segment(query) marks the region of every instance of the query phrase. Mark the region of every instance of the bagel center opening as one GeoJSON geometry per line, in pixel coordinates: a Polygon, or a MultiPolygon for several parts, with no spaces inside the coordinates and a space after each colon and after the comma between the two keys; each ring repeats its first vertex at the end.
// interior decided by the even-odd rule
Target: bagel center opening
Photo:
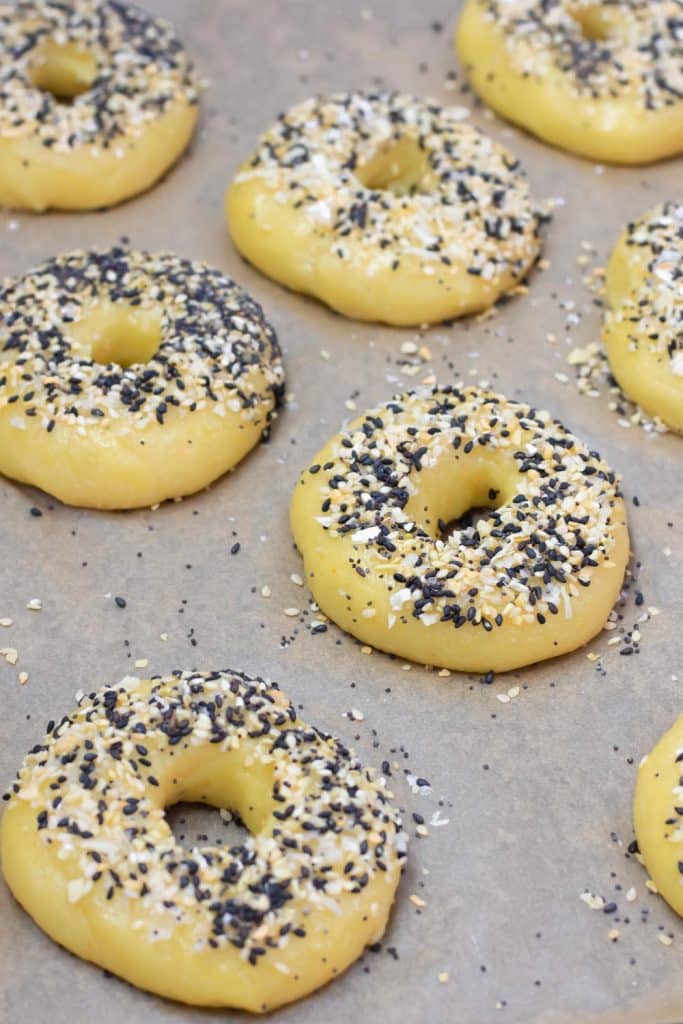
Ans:
{"type": "Polygon", "coordinates": [[[416,489],[403,511],[418,523],[424,531],[436,540],[445,540],[456,532],[475,527],[491,518],[493,512],[510,502],[519,491],[520,477],[513,459],[492,451],[483,451],[466,454],[442,449],[431,456],[425,455],[421,470],[411,478],[416,489]]]}
{"type": "Polygon", "coordinates": [[[73,44],[61,44],[51,38],[39,46],[30,69],[30,78],[34,87],[53,96],[59,104],[68,105],[77,97],[90,89],[97,75],[97,61],[92,53],[73,44]]]}
{"type": "Polygon", "coordinates": [[[168,825],[181,845],[213,843],[230,846],[243,843],[248,833],[257,834],[267,825],[276,806],[272,798],[274,779],[273,766],[241,749],[224,751],[215,744],[207,744],[199,748],[189,748],[174,753],[168,776],[160,777],[160,792],[165,792],[164,813],[168,825]],[[209,836],[202,840],[196,836],[209,836]]]}
{"type": "Polygon", "coordinates": [[[181,801],[165,809],[166,820],[177,842],[185,847],[208,845],[231,847],[242,844],[250,833],[246,825],[237,811],[223,808],[219,808],[198,802],[181,801]]]}
{"type": "Polygon", "coordinates": [[[584,39],[595,42],[604,42],[612,35],[613,27],[610,21],[609,14],[605,7],[599,3],[590,4],[569,4],[569,14],[578,25],[584,39]]]}
{"type": "Polygon", "coordinates": [[[488,492],[488,500],[484,504],[481,498],[477,499],[477,503],[469,506],[464,512],[454,515],[448,519],[439,516],[437,522],[439,537],[444,540],[449,538],[455,533],[470,529],[477,529],[481,523],[489,519],[494,511],[502,506],[506,501],[502,499],[500,490],[492,487],[488,492]]]}
{"type": "Polygon", "coordinates": [[[380,146],[372,156],[356,169],[356,174],[363,186],[374,191],[388,191],[398,196],[432,193],[433,189],[429,185],[430,168],[427,154],[419,145],[416,139],[409,136],[404,136],[399,139],[388,140],[380,146]]]}
{"type": "Polygon", "coordinates": [[[124,369],[135,364],[145,364],[158,352],[162,339],[162,320],[160,311],[145,309],[125,303],[114,303],[102,301],[87,308],[76,323],[69,325],[69,333],[74,344],[75,353],[82,358],[102,364],[115,364],[124,369]]]}

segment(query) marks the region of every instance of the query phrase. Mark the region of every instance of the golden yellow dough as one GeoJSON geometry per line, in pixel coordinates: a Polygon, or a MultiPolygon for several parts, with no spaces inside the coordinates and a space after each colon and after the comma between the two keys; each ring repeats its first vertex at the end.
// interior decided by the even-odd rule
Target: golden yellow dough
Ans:
{"type": "Polygon", "coordinates": [[[609,308],[605,318],[602,335],[612,371],[624,393],[651,415],[657,417],[677,433],[683,433],[683,203],[666,202],[647,215],[627,226],[614,249],[607,268],[606,287],[609,308]]]}
{"type": "Polygon", "coordinates": [[[611,0],[601,3],[591,0],[466,0],[456,31],[456,49],[476,93],[497,112],[555,146],[595,160],[627,164],[649,163],[683,152],[683,37],[680,32],[680,4],[675,0],[611,0]]]}
{"type": "Polygon", "coordinates": [[[650,754],[643,759],[639,768],[634,801],[634,823],[638,846],[646,867],[660,894],[678,914],[683,914],[683,716],[680,716],[669,731],[662,736],[650,754]]]}
{"type": "Polygon", "coordinates": [[[304,724],[277,686],[230,670],[212,673],[186,672],[145,681],[128,679],[87,699],[26,758],[0,826],[2,869],[14,896],[42,928],[64,947],[143,988],[187,1003],[265,1011],[304,996],[338,975],[384,932],[399,878],[406,845],[399,819],[382,788],[340,742],[304,724]],[[200,802],[237,811],[251,833],[241,845],[182,848],[164,818],[164,808],[181,801],[200,802]]]}
{"type": "Polygon", "coordinates": [[[399,325],[436,322],[485,309],[524,278],[540,250],[539,215],[530,198],[527,181],[516,160],[507,151],[462,120],[463,108],[441,108],[437,103],[392,92],[354,93],[311,99],[288,111],[261,139],[255,154],[241,168],[225,196],[227,219],[234,244],[247,259],[267,275],[293,289],[314,296],[348,317],[399,325]]]}
{"type": "Polygon", "coordinates": [[[145,190],[155,183],[186,149],[197,120],[198,86],[194,69],[169,24],[134,8],[93,0],[71,0],[67,5],[53,0],[22,0],[14,6],[0,8],[0,205],[38,211],[49,209],[91,209],[112,205],[145,190]]]}
{"type": "Polygon", "coordinates": [[[615,476],[601,459],[545,413],[479,388],[454,386],[404,394],[359,418],[324,446],[301,476],[291,502],[291,525],[312,593],[325,615],[363,642],[419,663],[472,672],[506,671],[559,655],[583,645],[602,629],[620,590],[629,553],[626,513],[615,476]],[[483,507],[493,510],[480,524],[453,523],[470,510],[483,507]]]}
{"type": "Polygon", "coordinates": [[[55,258],[8,284],[0,294],[0,473],[38,487],[70,504],[107,510],[147,506],[197,491],[237,464],[268,430],[283,387],[284,375],[278,342],[260,307],[222,272],[168,253],[147,254],[118,247],[103,251],[77,252],[55,258]]]}

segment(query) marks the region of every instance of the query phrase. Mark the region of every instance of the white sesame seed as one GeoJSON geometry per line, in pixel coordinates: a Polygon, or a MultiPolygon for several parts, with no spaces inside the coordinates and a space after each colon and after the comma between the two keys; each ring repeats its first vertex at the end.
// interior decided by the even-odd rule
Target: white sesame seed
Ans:
{"type": "Polygon", "coordinates": [[[581,893],[579,897],[591,910],[602,910],[605,904],[604,898],[586,891],[581,893]]]}

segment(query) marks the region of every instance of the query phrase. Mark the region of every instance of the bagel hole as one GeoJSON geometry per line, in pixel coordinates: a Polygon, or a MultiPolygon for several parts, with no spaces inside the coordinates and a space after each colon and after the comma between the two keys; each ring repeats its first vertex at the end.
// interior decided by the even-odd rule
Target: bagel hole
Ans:
{"type": "Polygon", "coordinates": [[[502,506],[507,500],[500,490],[490,487],[486,498],[479,496],[476,500],[476,504],[472,504],[463,512],[448,519],[440,517],[437,523],[439,537],[444,540],[450,538],[454,533],[471,529],[476,529],[480,523],[488,519],[494,511],[502,506]]]}
{"type": "Polygon", "coordinates": [[[97,61],[91,53],[72,44],[60,44],[53,40],[47,40],[39,49],[30,71],[31,83],[38,89],[53,96],[58,103],[68,106],[77,97],[90,89],[97,75],[97,61]]]}
{"type": "Polygon", "coordinates": [[[570,16],[578,25],[584,39],[595,42],[605,42],[611,34],[611,27],[606,12],[601,4],[591,4],[589,5],[574,5],[569,8],[570,16]]]}
{"type": "Polygon", "coordinates": [[[356,169],[356,174],[363,186],[374,191],[389,191],[398,196],[428,193],[432,190],[426,187],[426,182],[430,168],[426,152],[421,148],[416,140],[408,135],[401,138],[388,140],[366,161],[356,169]]]}
{"type": "Polygon", "coordinates": [[[185,846],[213,845],[230,847],[242,844],[250,832],[238,812],[214,807],[205,803],[181,801],[166,808],[164,813],[168,824],[177,842],[185,846]]]}
{"type": "Polygon", "coordinates": [[[203,747],[202,758],[197,758],[197,751],[191,748],[175,754],[173,766],[173,787],[164,802],[164,812],[167,824],[180,843],[218,843],[230,846],[244,843],[247,833],[256,834],[267,826],[275,806],[272,799],[274,775],[272,764],[251,757],[240,750],[222,751],[214,743],[203,747]],[[208,835],[208,839],[196,838],[208,835]]]}
{"type": "Polygon", "coordinates": [[[162,325],[161,314],[153,310],[146,310],[124,303],[108,303],[103,302],[90,307],[71,328],[71,334],[78,354],[85,358],[104,365],[115,364],[124,369],[135,364],[145,364],[158,352],[162,339],[162,325]]]}
{"type": "Polygon", "coordinates": [[[429,464],[422,466],[417,483],[417,489],[404,508],[404,512],[415,520],[434,539],[444,540],[450,538],[453,533],[470,529],[491,517],[493,512],[510,502],[519,489],[519,474],[511,461],[492,452],[475,453],[452,456],[448,450],[437,451],[429,464]]]}

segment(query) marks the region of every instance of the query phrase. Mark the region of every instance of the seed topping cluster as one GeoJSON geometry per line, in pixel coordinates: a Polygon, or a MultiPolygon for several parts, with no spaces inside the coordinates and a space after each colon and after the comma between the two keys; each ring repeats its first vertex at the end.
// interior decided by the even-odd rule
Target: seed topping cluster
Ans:
{"type": "Polygon", "coordinates": [[[341,260],[357,260],[360,246],[371,265],[397,270],[404,260],[416,261],[425,275],[465,268],[467,273],[490,281],[506,271],[521,279],[540,248],[539,227],[544,215],[532,203],[526,178],[516,158],[462,119],[462,108],[445,108],[436,103],[391,91],[339,94],[311,99],[281,115],[275,125],[262,137],[254,157],[235,181],[263,180],[275,193],[278,201],[298,209],[316,233],[329,239],[332,252],[341,260]],[[389,157],[380,173],[377,161],[389,157]]]}
{"type": "Polygon", "coordinates": [[[306,912],[315,908],[338,909],[338,898],[362,892],[376,873],[395,869],[406,853],[399,815],[389,805],[385,792],[341,742],[300,721],[295,710],[276,685],[230,670],[210,673],[180,672],[142,684],[133,678],[83,698],[76,712],[48,725],[47,737],[29,753],[9,794],[10,801],[28,801],[36,813],[36,827],[58,856],[78,865],[80,873],[69,882],[69,899],[76,904],[95,889],[109,901],[138,901],[149,921],[150,942],[169,937],[177,926],[189,928],[198,948],[231,943],[252,963],[306,935],[306,912]],[[270,813],[264,827],[238,845],[183,848],[175,839],[164,816],[159,787],[177,784],[182,792],[182,759],[185,752],[204,747],[227,752],[246,749],[257,769],[267,765],[273,776],[270,813]]]}
{"type": "Polygon", "coordinates": [[[573,91],[582,97],[609,100],[632,95],[648,112],[665,109],[683,103],[683,2],[677,0],[570,0],[481,0],[490,16],[505,35],[508,48],[517,68],[526,75],[542,77],[551,69],[559,70],[571,83],[573,91]]]}
{"type": "MultiPolygon", "coordinates": [[[[647,257],[647,275],[637,294],[638,316],[629,318],[638,326],[638,335],[646,337],[648,348],[669,357],[672,373],[683,378],[683,203],[666,202],[649,216],[627,225],[626,244],[629,248],[645,253],[647,257]]],[[[638,342],[634,336],[633,344],[637,346],[638,342]]]]}
{"type": "Polygon", "coordinates": [[[614,542],[615,506],[621,507],[617,478],[596,452],[588,449],[549,414],[476,387],[451,387],[405,393],[367,414],[340,435],[329,462],[307,469],[320,482],[321,506],[317,521],[324,529],[353,542],[351,561],[359,576],[382,574],[391,590],[389,627],[411,615],[429,627],[441,621],[490,631],[509,621],[546,623],[553,615],[572,616],[572,600],[589,585],[596,566],[608,564],[614,542]],[[455,468],[472,458],[475,465],[491,456],[514,481],[509,494],[491,486],[487,500],[494,507],[486,519],[471,524],[461,523],[447,536],[448,523],[435,519],[421,494],[421,473],[431,473],[446,486],[455,468]]]}
{"type": "Polygon", "coordinates": [[[268,423],[271,411],[282,396],[284,373],[278,342],[259,305],[219,270],[166,253],[148,254],[118,246],[105,251],[78,251],[49,260],[22,277],[7,283],[0,295],[0,409],[12,407],[12,425],[21,430],[35,416],[49,433],[57,422],[70,423],[82,434],[95,424],[117,421],[120,429],[140,429],[155,421],[162,426],[169,415],[185,415],[210,408],[218,415],[240,411],[246,419],[268,423]],[[74,339],[73,330],[89,311],[104,301],[160,316],[161,343],[149,360],[128,365],[96,362],[74,339]]]}
{"type": "Polygon", "coordinates": [[[154,18],[132,5],[114,0],[20,0],[14,6],[0,6],[0,139],[36,136],[46,148],[64,152],[85,145],[106,149],[141,131],[146,124],[162,116],[178,100],[193,105],[198,103],[198,81],[193,67],[170,23],[154,18]],[[92,59],[95,68],[94,79],[85,91],[66,103],[34,84],[34,75],[44,57],[44,45],[73,48],[92,59]]]}

